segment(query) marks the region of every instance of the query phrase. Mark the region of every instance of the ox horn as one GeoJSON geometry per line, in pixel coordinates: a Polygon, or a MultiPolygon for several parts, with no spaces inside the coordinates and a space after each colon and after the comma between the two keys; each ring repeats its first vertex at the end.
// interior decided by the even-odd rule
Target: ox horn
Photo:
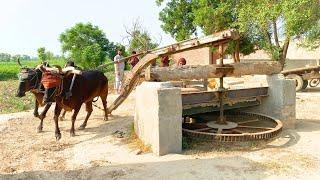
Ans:
{"type": "Polygon", "coordinates": [[[20,61],[20,58],[18,58],[17,61],[18,65],[22,68],[23,67],[20,61]]]}

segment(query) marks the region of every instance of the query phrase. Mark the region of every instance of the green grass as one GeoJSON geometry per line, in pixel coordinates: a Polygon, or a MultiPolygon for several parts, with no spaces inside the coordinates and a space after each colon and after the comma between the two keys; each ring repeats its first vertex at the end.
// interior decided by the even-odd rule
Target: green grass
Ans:
{"type": "Polygon", "coordinates": [[[26,93],[26,96],[21,98],[15,97],[16,92],[18,88],[19,82],[16,80],[10,80],[8,81],[0,81],[0,114],[18,112],[23,111],[34,108],[34,98],[33,94],[29,93],[26,93]]]}
{"type": "MultiPolygon", "coordinates": [[[[20,66],[15,62],[0,62],[0,114],[18,112],[28,110],[34,108],[34,95],[29,92],[27,92],[25,97],[21,98],[15,97],[16,92],[19,84],[17,75],[20,70],[20,66]]],[[[109,87],[113,87],[114,77],[113,66],[109,66],[103,69],[104,73],[108,78],[109,82],[109,87]]],[[[35,67],[41,63],[40,61],[21,61],[21,64],[30,68],[35,67]]],[[[57,59],[48,62],[52,65],[57,65],[64,66],[65,62],[63,59],[57,59]]]]}
{"type": "MultiPolygon", "coordinates": [[[[18,79],[17,74],[20,70],[20,66],[16,63],[18,62],[0,62],[0,81],[12,80],[16,80],[18,79]]],[[[41,61],[35,60],[33,61],[21,61],[21,64],[24,66],[31,67],[29,68],[35,67],[40,64],[41,64],[41,61]]],[[[55,59],[48,62],[52,65],[58,65],[63,66],[65,63],[66,62],[62,59],[55,59]]]]}

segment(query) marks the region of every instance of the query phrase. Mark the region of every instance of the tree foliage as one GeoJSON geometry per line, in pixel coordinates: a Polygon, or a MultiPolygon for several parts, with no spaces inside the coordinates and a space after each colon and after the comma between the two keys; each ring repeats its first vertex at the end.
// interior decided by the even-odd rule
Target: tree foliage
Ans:
{"type": "Polygon", "coordinates": [[[95,67],[101,64],[105,61],[107,55],[110,59],[115,53],[117,47],[106,38],[105,33],[96,26],[94,26],[90,23],[77,23],[77,24],[64,32],[60,36],[60,40],[63,52],[68,54],[73,60],[81,66],[86,69],[95,67]]]}
{"type": "MultiPolygon", "coordinates": [[[[297,38],[304,38],[306,46],[318,47],[320,45],[319,41],[320,37],[319,22],[320,17],[319,4],[319,0],[258,0],[191,0],[168,0],[165,6],[159,15],[160,19],[163,23],[162,28],[178,40],[185,39],[196,32],[195,29],[200,28],[204,34],[209,34],[229,28],[236,28],[240,34],[240,52],[247,54],[253,52],[255,48],[263,49],[270,53],[274,59],[278,60],[284,64],[290,40],[297,38]]],[[[236,50],[236,45],[231,43],[230,50],[236,50]]],[[[164,0],[155,0],[159,5],[163,4],[164,0]]]]}
{"type": "Polygon", "coordinates": [[[28,55],[23,55],[25,54],[21,55],[19,54],[15,55],[12,55],[8,53],[0,53],[0,62],[4,62],[15,61],[19,58],[21,59],[19,60],[32,60],[33,58],[28,55]]]}
{"type": "Polygon", "coordinates": [[[126,37],[129,43],[128,47],[128,51],[130,52],[135,51],[140,52],[156,48],[157,46],[158,48],[159,43],[157,43],[152,40],[150,35],[148,31],[143,28],[138,20],[134,21],[131,28],[126,28],[126,33],[127,31],[128,36],[126,37]]]}
{"type": "MultiPolygon", "coordinates": [[[[159,15],[159,19],[163,22],[164,22],[161,26],[164,31],[168,33],[177,40],[180,41],[189,38],[192,34],[196,33],[196,28],[193,23],[195,17],[194,16],[192,4],[193,6],[193,4],[191,0],[172,0],[167,3],[165,8],[161,11],[159,15]]],[[[157,3],[159,5],[163,2],[162,0],[158,0],[157,3]]]]}
{"type": "Polygon", "coordinates": [[[41,47],[37,49],[38,54],[38,58],[43,62],[44,60],[45,62],[47,58],[46,51],[45,47],[41,47]]]}
{"type": "Polygon", "coordinates": [[[54,54],[51,52],[46,50],[45,47],[41,47],[37,49],[38,55],[38,57],[42,62],[46,61],[51,60],[54,58],[54,54]]]}

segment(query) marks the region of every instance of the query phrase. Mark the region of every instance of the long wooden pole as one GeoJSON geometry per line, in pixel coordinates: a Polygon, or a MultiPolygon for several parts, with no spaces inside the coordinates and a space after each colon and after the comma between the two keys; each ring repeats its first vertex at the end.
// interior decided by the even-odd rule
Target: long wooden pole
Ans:
{"type": "MultiPolygon", "coordinates": [[[[239,39],[239,35],[238,32],[233,29],[222,31],[211,35],[203,37],[190,39],[178,42],[173,44],[142,52],[120,59],[119,61],[125,61],[135,56],[137,56],[149,54],[154,54],[160,56],[162,56],[169,55],[188,50],[200,48],[207,46],[220,44],[231,41],[231,40],[235,40],[239,39]]],[[[112,61],[99,66],[95,69],[100,69],[113,64],[115,63],[112,61]]]]}
{"type": "Polygon", "coordinates": [[[222,68],[221,65],[188,65],[180,67],[159,67],[151,69],[151,80],[162,81],[172,81],[184,79],[192,79],[215,78],[235,76],[250,75],[256,74],[265,75],[277,74],[281,72],[281,63],[274,61],[270,62],[265,62],[243,63],[225,64],[222,68]]]}

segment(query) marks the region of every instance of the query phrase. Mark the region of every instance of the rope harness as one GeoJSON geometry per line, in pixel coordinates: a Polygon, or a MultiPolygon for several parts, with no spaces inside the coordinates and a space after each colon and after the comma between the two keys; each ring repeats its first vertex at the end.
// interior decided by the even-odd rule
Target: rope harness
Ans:
{"type": "Polygon", "coordinates": [[[53,93],[47,98],[50,99],[54,96],[60,96],[62,94],[64,82],[63,81],[63,76],[59,75],[60,74],[51,73],[50,71],[46,71],[45,73],[44,71],[41,82],[46,89],[53,88],[55,87],[55,89],[53,93]]]}
{"type": "Polygon", "coordinates": [[[40,82],[38,78],[39,77],[36,71],[32,69],[31,69],[26,72],[19,73],[19,82],[24,82],[29,79],[29,76],[31,76],[30,82],[31,82],[35,79],[33,78],[36,78],[36,82],[33,84],[34,85],[29,88],[32,90],[33,90],[33,89],[39,92],[40,92],[41,83],[38,82],[40,82]],[[34,72],[34,75],[31,75],[33,74],[34,72]],[[31,70],[31,74],[30,73],[31,70]]]}

